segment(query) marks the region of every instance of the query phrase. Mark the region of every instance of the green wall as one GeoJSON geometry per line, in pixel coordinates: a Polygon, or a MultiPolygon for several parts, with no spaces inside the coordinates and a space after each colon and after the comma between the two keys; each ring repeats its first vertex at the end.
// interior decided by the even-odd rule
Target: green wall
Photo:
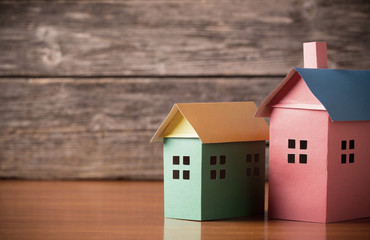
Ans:
{"type": "Polygon", "coordinates": [[[165,212],[165,217],[195,220],[201,220],[201,152],[202,144],[199,139],[164,138],[164,190],[165,212]],[[190,170],[190,180],[184,180],[183,178],[183,170],[190,170]],[[173,170],[180,170],[180,179],[173,179],[172,174],[173,170]],[[173,165],[173,156],[180,156],[180,165],[173,165]],[[183,156],[190,156],[190,165],[183,165],[183,156]]]}
{"type": "Polygon", "coordinates": [[[208,220],[262,214],[264,209],[265,141],[253,142],[227,143],[211,144],[204,144],[198,139],[164,138],[164,183],[165,217],[194,220],[208,220]],[[182,170],[190,170],[190,180],[183,179],[182,170]],[[180,165],[173,165],[173,156],[180,156],[180,165]],[[183,156],[190,156],[190,165],[183,165],[183,156]],[[179,179],[172,179],[173,170],[179,170],[180,174],[179,179]],[[210,165],[210,156],[216,156],[217,160],[215,165],[210,165]],[[222,165],[220,162],[220,155],[226,156],[226,163],[222,165]],[[211,179],[210,174],[211,170],[216,170],[216,179],[211,179]],[[220,170],[225,170],[226,174],[225,179],[220,179],[220,170]],[[252,154],[251,162],[247,164],[246,157],[247,154],[252,154]],[[259,163],[255,162],[254,154],[259,154],[259,163]],[[254,171],[255,167],[259,169],[259,176],[255,176],[254,171]],[[247,168],[251,168],[251,176],[247,177],[247,168]]]}
{"type": "Polygon", "coordinates": [[[265,158],[265,141],[257,142],[224,143],[216,144],[203,144],[202,151],[202,208],[202,220],[206,220],[262,214],[264,210],[265,158]],[[211,165],[210,163],[210,156],[217,156],[217,165],[211,165]],[[210,179],[210,170],[217,170],[217,174],[216,179],[210,179]],[[226,172],[226,179],[220,179],[220,170],[225,168],[226,172]],[[221,155],[226,155],[226,164],[221,165],[219,160],[221,155]],[[251,154],[251,162],[247,164],[246,159],[246,154],[251,154]],[[259,162],[255,163],[254,154],[259,154],[259,162]],[[255,176],[254,171],[255,167],[259,169],[259,176],[255,176]],[[251,168],[251,176],[247,177],[247,168],[251,168]]]}

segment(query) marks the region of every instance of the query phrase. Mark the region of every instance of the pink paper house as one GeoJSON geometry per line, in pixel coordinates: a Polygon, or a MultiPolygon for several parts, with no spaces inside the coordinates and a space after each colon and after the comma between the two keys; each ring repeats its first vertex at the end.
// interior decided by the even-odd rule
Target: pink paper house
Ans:
{"type": "Polygon", "coordinates": [[[332,222],[360,218],[370,217],[370,71],[341,70],[327,69],[326,42],[312,42],[304,44],[304,68],[293,68],[282,82],[265,100],[257,111],[256,116],[261,117],[270,117],[270,149],[269,172],[269,217],[273,218],[317,222],[332,222]]]}

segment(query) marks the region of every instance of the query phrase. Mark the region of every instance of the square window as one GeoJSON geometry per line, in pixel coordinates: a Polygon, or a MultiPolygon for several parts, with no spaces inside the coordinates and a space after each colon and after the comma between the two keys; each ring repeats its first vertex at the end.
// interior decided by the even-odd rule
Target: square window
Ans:
{"type": "Polygon", "coordinates": [[[288,148],[290,148],[294,149],[295,147],[295,140],[293,139],[288,139],[288,148]]]}
{"type": "Polygon", "coordinates": [[[188,156],[183,156],[183,165],[190,165],[190,157],[188,156]]]}
{"type": "Polygon", "coordinates": [[[226,163],[226,156],[225,155],[221,155],[220,158],[220,164],[222,165],[226,163]]]}
{"type": "Polygon", "coordinates": [[[346,163],[346,154],[342,154],[341,157],[341,163],[344,164],[346,163]]]}
{"type": "Polygon", "coordinates": [[[179,170],[173,170],[173,179],[179,179],[179,170]]]}
{"type": "Polygon", "coordinates": [[[295,154],[288,154],[288,163],[295,163],[295,154]]]}
{"type": "Polygon", "coordinates": [[[354,149],[355,147],[355,141],[354,140],[350,140],[349,143],[349,149],[354,149]]]}
{"type": "Polygon", "coordinates": [[[300,140],[300,149],[307,149],[307,140],[300,140]]]}
{"type": "Polygon", "coordinates": [[[354,154],[349,154],[349,163],[354,163],[354,154]]]}
{"type": "Polygon", "coordinates": [[[305,154],[300,154],[299,157],[299,163],[303,164],[307,164],[307,155],[305,154]]]}
{"type": "Polygon", "coordinates": [[[179,158],[180,160],[179,156],[173,156],[173,165],[179,165],[179,158]]]}
{"type": "Polygon", "coordinates": [[[211,170],[210,173],[210,179],[216,179],[216,170],[211,170]]]}
{"type": "Polygon", "coordinates": [[[344,150],[348,147],[346,147],[347,143],[346,140],[343,140],[341,143],[341,149],[344,150]]]}
{"type": "Polygon", "coordinates": [[[249,163],[252,161],[252,155],[251,154],[247,154],[246,157],[246,162],[249,163]]]}
{"type": "Polygon", "coordinates": [[[254,154],[254,158],[255,162],[259,162],[259,154],[254,154]]]}
{"type": "Polygon", "coordinates": [[[254,176],[259,176],[260,174],[259,168],[254,168],[254,176]]]}
{"type": "Polygon", "coordinates": [[[190,171],[188,170],[183,170],[183,179],[188,180],[190,179],[190,171]]]}
{"type": "Polygon", "coordinates": [[[226,170],[225,169],[221,169],[220,172],[220,179],[225,179],[226,177],[226,170]]]}
{"type": "Polygon", "coordinates": [[[246,173],[247,177],[250,177],[251,175],[251,168],[247,168],[246,171],[247,169],[246,173]]]}
{"type": "Polygon", "coordinates": [[[210,159],[210,165],[216,165],[217,159],[217,157],[215,156],[211,156],[210,159]]]}

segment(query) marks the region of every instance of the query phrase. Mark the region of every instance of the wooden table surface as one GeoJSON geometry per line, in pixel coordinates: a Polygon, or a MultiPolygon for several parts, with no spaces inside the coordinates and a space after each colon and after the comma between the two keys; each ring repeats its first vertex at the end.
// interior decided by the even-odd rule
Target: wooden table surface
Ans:
{"type": "Polygon", "coordinates": [[[216,221],[199,222],[164,219],[163,214],[163,182],[100,181],[70,181],[66,182],[13,181],[0,181],[0,240],[23,239],[127,239],[218,239],[356,239],[370,239],[370,219],[366,219],[328,224],[324,224],[275,220],[267,220],[265,216],[257,217],[241,218],[216,221]]]}

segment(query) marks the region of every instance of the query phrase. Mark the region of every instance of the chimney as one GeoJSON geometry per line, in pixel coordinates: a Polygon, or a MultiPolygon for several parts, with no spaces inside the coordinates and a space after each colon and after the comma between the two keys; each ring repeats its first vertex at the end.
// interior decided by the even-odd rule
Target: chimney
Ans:
{"type": "Polygon", "coordinates": [[[303,44],[304,60],[304,68],[328,68],[327,61],[327,46],[326,42],[309,42],[303,44]]]}

